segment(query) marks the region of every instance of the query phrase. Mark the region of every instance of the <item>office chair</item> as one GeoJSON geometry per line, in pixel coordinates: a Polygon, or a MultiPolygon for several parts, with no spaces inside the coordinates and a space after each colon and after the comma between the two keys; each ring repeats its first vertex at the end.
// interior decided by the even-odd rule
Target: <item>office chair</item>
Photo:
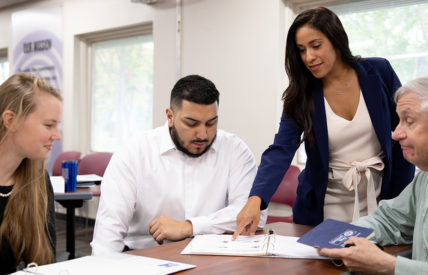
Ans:
{"type": "Polygon", "coordinates": [[[52,176],[61,176],[62,174],[62,161],[67,160],[75,160],[79,161],[80,159],[81,153],[77,151],[64,151],[59,155],[55,161],[52,172],[52,176]]]}
{"type": "Polygon", "coordinates": [[[77,173],[78,175],[91,174],[95,174],[102,177],[103,176],[107,166],[112,156],[112,153],[92,153],[84,156],[80,161],[78,165],[77,173]]]}
{"type": "Polygon", "coordinates": [[[298,177],[300,173],[300,170],[297,166],[291,165],[285,174],[281,182],[276,191],[272,197],[268,207],[268,211],[267,224],[277,222],[293,222],[292,207],[297,196],[296,192],[298,184],[298,177]]]}
{"type": "MultiPolygon", "coordinates": [[[[92,153],[84,156],[80,161],[78,165],[77,172],[78,175],[93,174],[103,177],[105,171],[110,160],[112,156],[112,153],[92,153]]],[[[89,210],[87,202],[85,202],[85,207],[87,212],[86,215],[86,223],[85,221],[86,233],[88,226],[88,214],[89,210]]],[[[101,196],[100,191],[92,191],[92,196],[101,196]]],[[[88,235],[86,239],[89,239],[88,235]]]]}

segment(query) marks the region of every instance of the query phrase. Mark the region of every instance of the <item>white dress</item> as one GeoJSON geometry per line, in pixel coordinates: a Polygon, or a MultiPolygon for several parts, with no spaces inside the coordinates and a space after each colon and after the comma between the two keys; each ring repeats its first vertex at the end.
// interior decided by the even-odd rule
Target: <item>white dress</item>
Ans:
{"type": "Polygon", "coordinates": [[[357,110],[353,119],[349,121],[335,114],[325,98],[325,104],[329,146],[329,170],[327,190],[325,195],[324,210],[324,219],[331,218],[347,222],[354,221],[360,217],[372,213],[377,207],[377,199],[380,193],[381,188],[382,172],[384,165],[382,161],[383,152],[373,127],[362,93],[360,90],[359,102],[357,110]]]}

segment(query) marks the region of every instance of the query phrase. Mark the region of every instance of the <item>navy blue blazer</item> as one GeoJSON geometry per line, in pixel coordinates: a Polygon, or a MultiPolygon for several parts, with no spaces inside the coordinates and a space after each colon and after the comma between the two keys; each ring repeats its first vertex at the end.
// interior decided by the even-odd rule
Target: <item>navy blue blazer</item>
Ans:
{"type": "MultiPolygon", "coordinates": [[[[392,139],[392,132],[400,120],[395,111],[395,105],[392,94],[402,85],[387,59],[377,58],[366,58],[359,61],[355,67],[358,77],[359,84],[377,137],[384,153],[384,166],[380,198],[385,199],[394,198],[410,183],[414,176],[414,166],[404,159],[399,143],[392,139]]],[[[323,90],[321,86],[314,92],[313,101],[314,111],[312,115],[313,130],[315,141],[312,147],[305,143],[307,158],[306,166],[299,176],[299,184],[297,190],[297,197],[293,207],[293,219],[295,223],[315,226],[323,221],[323,213],[324,199],[328,181],[329,158],[327,125],[324,102],[323,90]]],[[[303,130],[291,119],[282,116],[278,132],[275,136],[273,144],[266,149],[262,156],[261,163],[249,196],[257,195],[262,198],[261,209],[265,209],[289,167],[295,153],[303,130]]]]}

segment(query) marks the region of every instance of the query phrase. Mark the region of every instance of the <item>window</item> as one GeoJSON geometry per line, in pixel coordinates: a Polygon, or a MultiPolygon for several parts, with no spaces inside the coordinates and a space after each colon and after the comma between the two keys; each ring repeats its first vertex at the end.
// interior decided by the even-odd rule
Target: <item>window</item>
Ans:
{"type": "MultiPolygon", "coordinates": [[[[364,57],[383,57],[389,60],[395,71],[403,84],[415,78],[425,75],[428,70],[428,5],[426,1],[416,0],[367,0],[365,1],[354,1],[336,5],[326,6],[338,15],[345,29],[348,36],[352,53],[364,57]]],[[[297,158],[299,163],[306,163],[306,156],[304,146],[299,146],[297,158]]]]}
{"type": "Polygon", "coordinates": [[[360,1],[352,3],[329,6],[340,18],[348,35],[351,50],[354,55],[359,55],[363,57],[371,57],[376,56],[388,59],[403,84],[415,78],[425,75],[428,70],[428,3],[425,1],[403,0],[372,1],[360,1]]]}
{"type": "Polygon", "coordinates": [[[114,151],[117,146],[136,133],[152,128],[153,78],[153,40],[151,35],[132,37],[94,43],[92,47],[91,114],[91,140],[90,147],[91,151],[114,151]]]}
{"type": "Polygon", "coordinates": [[[4,82],[9,76],[9,64],[7,54],[7,50],[1,50],[0,48],[0,84],[4,82]]]}
{"type": "Polygon", "coordinates": [[[82,105],[87,106],[81,119],[82,124],[86,124],[87,131],[82,152],[114,152],[117,148],[131,137],[152,128],[153,92],[153,39],[150,26],[133,26],[129,29],[120,29],[99,33],[83,35],[79,37],[84,45],[87,75],[86,85],[81,86],[84,91],[82,100],[87,102],[82,105]]]}

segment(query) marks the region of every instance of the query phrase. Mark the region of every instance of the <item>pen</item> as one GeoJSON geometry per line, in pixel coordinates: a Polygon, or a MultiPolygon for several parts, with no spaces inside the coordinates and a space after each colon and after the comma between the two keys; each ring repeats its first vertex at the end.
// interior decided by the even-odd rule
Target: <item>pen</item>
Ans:
{"type": "MultiPolygon", "coordinates": [[[[356,245],[353,243],[347,243],[349,244],[345,244],[345,248],[348,248],[354,246],[356,245]]],[[[384,250],[384,248],[380,245],[378,243],[374,243],[376,246],[382,250],[384,250]]]]}

